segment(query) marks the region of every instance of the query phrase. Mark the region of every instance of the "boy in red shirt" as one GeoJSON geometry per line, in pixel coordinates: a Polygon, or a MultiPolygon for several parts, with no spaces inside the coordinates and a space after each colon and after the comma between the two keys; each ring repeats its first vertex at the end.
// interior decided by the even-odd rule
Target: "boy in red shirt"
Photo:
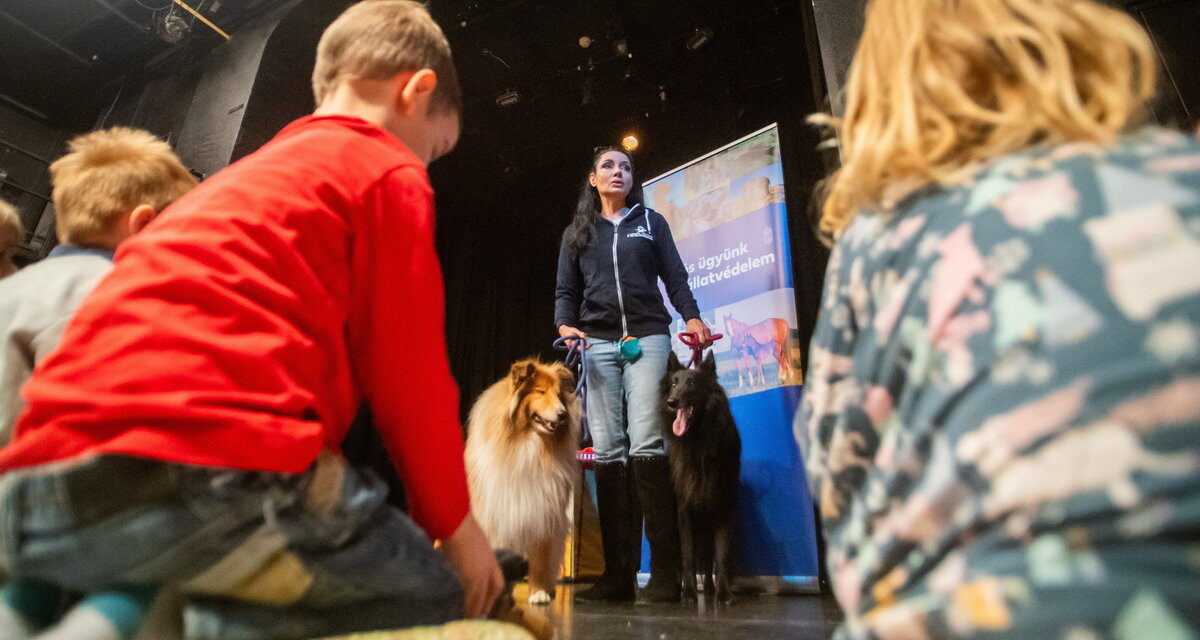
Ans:
{"type": "Polygon", "coordinates": [[[80,591],[171,583],[188,597],[184,629],[189,638],[300,638],[484,616],[502,587],[499,567],[469,509],[457,412],[458,392],[446,359],[442,284],[433,238],[433,199],[424,165],[448,152],[457,141],[461,99],[447,41],[420,3],[398,0],[372,0],[351,7],[328,28],[319,43],[313,81],[318,110],[288,126],[264,147],[199,185],[118,250],[114,269],[79,308],[56,351],[37,370],[24,391],[27,404],[12,443],[0,452],[0,520],[0,560],[11,576],[80,591]],[[347,466],[337,452],[357,406],[365,399],[408,491],[412,520],[385,504],[382,483],[347,466]],[[426,535],[444,542],[439,554],[426,535]]]}

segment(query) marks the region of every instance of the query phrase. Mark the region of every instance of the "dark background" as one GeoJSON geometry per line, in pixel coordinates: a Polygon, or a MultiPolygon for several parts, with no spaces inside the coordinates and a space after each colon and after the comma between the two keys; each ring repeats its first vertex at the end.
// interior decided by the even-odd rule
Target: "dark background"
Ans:
{"type": "MultiPolygon", "coordinates": [[[[556,253],[592,148],[634,132],[643,144],[634,157],[639,179],[648,179],[772,122],[779,122],[787,185],[801,341],[806,346],[815,315],[827,253],[813,237],[807,214],[811,186],[826,173],[834,159],[818,155],[816,134],[802,120],[835,100],[860,28],[862,0],[670,0],[597,2],[584,0],[434,0],[428,4],[453,45],[466,99],[464,133],[456,152],[430,167],[439,207],[438,246],[446,276],[448,341],[452,366],[462,388],[464,408],[514,360],[534,353],[549,357],[556,253]],[[692,52],[686,45],[699,28],[712,33],[708,44],[692,52]],[[511,90],[521,94],[515,106],[499,107],[496,97],[511,90]]],[[[319,31],[348,3],[340,0],[184,0],[234,38],[228,41],[168,0],[0,0],[0,196],[19,205],[29,234],[22,261],[43,257],[54,243],[46,164],[62,154],[71,135],[99,126],[130,125],[145,128],[172,142],[187,165],[204,177],[257,148],[287,122],[312,110],[309,77],[319,31]]],[[[1163,96],[1154,113],[1161,123],[1195,126],[1200,98],[1200,1],[1152,0],[1122,3],[1150,29],[1164,61],[1163,96]]]]}

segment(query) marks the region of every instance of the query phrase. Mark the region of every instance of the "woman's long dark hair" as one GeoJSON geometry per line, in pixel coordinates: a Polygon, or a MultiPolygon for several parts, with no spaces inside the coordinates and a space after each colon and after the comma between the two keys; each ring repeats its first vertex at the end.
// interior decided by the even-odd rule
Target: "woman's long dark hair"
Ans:
{"type": "Polygon", "coordinates": [[[632,177],[634,170],[633,159],[629,152],[620,147],[604,146],[596,149],[591,159],[588,173],[584,175],[572,220],[565,233],[566,245],[576,254],[592,243],[594,223],[602,219],[599,191],[589,183],[589,174],[596,172],[598,162],[601,156],[610,151],[617,151],[629,158],[632,183],[631,189],[626,198],[626,206],[630,207],[644,202],[642,184],[632,177]]]}

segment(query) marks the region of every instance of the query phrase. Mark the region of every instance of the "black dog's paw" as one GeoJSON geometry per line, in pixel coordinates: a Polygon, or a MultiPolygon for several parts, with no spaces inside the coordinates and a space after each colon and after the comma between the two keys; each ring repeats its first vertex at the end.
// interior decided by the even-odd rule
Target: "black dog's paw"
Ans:
{"type": "Polygon", "coordinates": [[[684,603],[695,603],[697,600],[697,589],[692,585],[691,587],[684,587],[681,592],[681,601],[684,603]]]}
{"type": "Polygon", "coordinates": [[[523,578],[528,574],[529,566],[527,559],[523,556],[508,550],[501,549],[495,551],[496,558],[506,582],[516,582],[523,578]]]}
{"type": "Polygon", "coordinates": [[[732,605],[734,602],[734,597],[731,590],[725,588],[723,589],[719,589],[717,593],[717,601],[722,605],[732,605]]]}

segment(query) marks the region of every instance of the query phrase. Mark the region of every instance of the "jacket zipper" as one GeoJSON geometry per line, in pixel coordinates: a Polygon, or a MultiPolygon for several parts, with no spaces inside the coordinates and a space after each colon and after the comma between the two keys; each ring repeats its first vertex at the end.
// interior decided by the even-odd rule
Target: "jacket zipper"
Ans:
{"type": "MultiPolygon", "coordinates": [[[[628,326],[623,303],[623,294],[620,281],[618,260],[617,253],[617,245],[619,237],[619,226],[623,219],[614,224],[614,234],[612,246],[612,255],[614,274],[618,297],[619,308],[621,316],[622,330],[622,339],[629,337],[628,326]]],[[[632,209],[630,213],[625,216],[627,217],[632,214],[632,209]]]]}

